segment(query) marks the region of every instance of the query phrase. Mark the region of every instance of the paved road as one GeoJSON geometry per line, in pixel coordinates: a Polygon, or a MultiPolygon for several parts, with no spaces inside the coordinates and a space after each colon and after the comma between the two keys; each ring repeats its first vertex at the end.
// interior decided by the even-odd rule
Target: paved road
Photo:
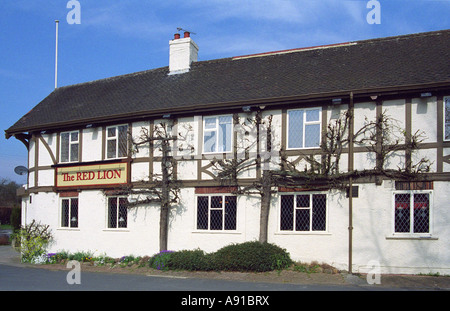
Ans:
{"type": "MultiPolygon", "coordinates": [[[[274,291],[343,290],[366,290],[370,287],[323,285],[304,285],[284,284],[262,283],[218,280],[208,279],[159,277],[155,276],[84,272],[81,269],[80,278],[80,284],[68,284],[67,278],[71,270],[63,271],[54,271],[36,268],[30,268],[0,264],[0,290],[15,291],[120,291],[259,291],[274,291]]],[[[69,280],[73,283],[76,279],[73,273],[69,275],[69,280]]]]}

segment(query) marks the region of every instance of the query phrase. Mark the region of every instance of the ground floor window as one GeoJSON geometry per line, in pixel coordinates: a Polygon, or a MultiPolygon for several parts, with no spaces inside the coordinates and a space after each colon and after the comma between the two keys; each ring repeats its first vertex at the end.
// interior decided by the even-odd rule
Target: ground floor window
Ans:
{"type": "Polygon", "coordinates": [[[326,216],[327,212],[326,195],[327,194],[315,193],[306,194],[303,193],[299,194],[291,194],[281,195],[280,218],[280,231],[296,231],[300,232],[319,231],[326,231],[326,216]]]}
{"type": "Polygon", "coordinates": [[[108,197],[108,228],[127,228],[127,197],[108,197]]]}
{"type": "Polygon", "coordinates": [[[395,207],[394,208],[394,233],[430,233],[430,208],[431,192],[424,192],[408,191],[406,192],[398,192],[394,194],[395,207]]]}
{"type": "Polygon", "coordinates": [[[197,196],[197,230],[236,230],[237,218],[237,207],[236,196],[224,195],[212,195],[208,196],[197,196]]]}
{"type": "Polygon", "coordinates": [[[66,228],[77,228],[78,226],[78,198],[65,198],[61,200],[62,204],[61,205],[61,227],[66,228]]]}

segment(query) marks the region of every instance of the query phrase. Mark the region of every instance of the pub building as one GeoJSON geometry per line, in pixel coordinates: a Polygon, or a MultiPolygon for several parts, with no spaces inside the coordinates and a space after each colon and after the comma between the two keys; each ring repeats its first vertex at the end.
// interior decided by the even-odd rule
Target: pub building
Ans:
{"type": "MultiPolygon", "coordinates": [[[[412,171],[420,159],[428,159],[429,167],[418,178],[409,180],[388,176],[355,178],[347,191],[329,186],[314,187],[273,185],[267,227],[267,241],[286,249],[295,261],[326,263],[341,269],[364,273],[370,271],[373,260],[379,263],[382,273],[429,273],[450,274],[450,226],[450,57],[450,30],[429,32],[209,60],[198,61],[199,48],[188,32],[169,40],[169,66],[78,84],[58,87],[6,131],[6,138],[13,137],[23,142],[28,151],[28,183],[19,191],[22,198],[22,225],[35,220],[50,227],[55,238],[48,251],[88,251],[113,257],[154,255],[160,251],[160,203],[150,202],[130,207],[128,203],[140,201],[144,195],[131,193],[162,174],[163,151],[157,139],[137,144],[144,134],[154,138],[162,123],[170,134],[170,156],[177,161],[170,174],[178,181],[179,200],[170,207],[167,235],[167,250],[201,249],[209,253],[229,244],[258,240],[260,231],[261,196],[235,192],[236,188],[260,181],[264,173],[263,165],[253,165],[238,174],[233,187],[218,179],[218,169],[212,159],[257,158],[265,146],[255,146],[255,131],[242,129],[259,115],[266,128],[270,120],[270,168],[276,170],[288,162],[301,171],[309,171],[313,162],[324,163],[328,127],[350,110],[351,130],[356,133],[371,121],[387,115],[396,121],[391,134],[403,137],[402,146],[382,162],[383,169],[412,171]],[[408,142],[417,133],[423,133],[421,144],[413,148],[408,142]]],[[[389,144],[381,131],[376,132],[376,150],[355,141],[343,146],[338,169],[340,173],[377,167],[380,162],[377,151],[389,144]]]]}

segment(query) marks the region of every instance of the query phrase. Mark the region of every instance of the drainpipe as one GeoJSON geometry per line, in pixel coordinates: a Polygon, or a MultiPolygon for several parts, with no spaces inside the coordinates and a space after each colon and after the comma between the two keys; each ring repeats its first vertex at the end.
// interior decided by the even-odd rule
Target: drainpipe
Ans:
{"type": "MultiPolygon", "coordinates": [[[[349,224],[348,228],[349,232],[348,249],[349,252],[348,257],[348,273],[352,275],[352,245],[353,217],[353,199],[352,201],[353,196],[352,189],[353,183],[353,179],[350,175],[349,182],[349,224]]],[[[354,162],[353,159],[353,146],[354,124],[354,111],[353,92],[350,92],[349,113],[350,113],[349,124],[349,139],[348,162],[348,172],[352,172],[354,168],[353,166],[354,162]]]]}

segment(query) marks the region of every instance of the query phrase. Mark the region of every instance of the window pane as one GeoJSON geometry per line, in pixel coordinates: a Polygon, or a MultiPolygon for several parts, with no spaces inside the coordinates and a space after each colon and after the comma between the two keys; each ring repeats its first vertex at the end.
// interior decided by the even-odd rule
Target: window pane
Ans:
{"type": "Polygon", "coordinates": [[[395,231],[400,233],[405,232],[410,232],[410,194],[395,194],[395,231]]]}
{"type": "Polygon", "coordinates": [[[281,201],[280,222],[280,230],[293,230],[293,223],[294,201],[294,196],[292,195],[282,195],[281,197],[281,201]]]}
{"type": "Polygon", "coordinates": [[[429,194],[414,194],[414,229],[414,233],[429,233],[429,194]]]}
{"type": "Polygon", "coordinates": [[[296,206],[299,207],[310,207],[310,195],[308,194],[306,195],[297,195],[296,198],[296,206]]]}
{"type": "Polygon", "coordinates": [[[229,117],[229,124],[227,120],[223,121],[219,120],[219,128],[218,151],[221,152],[226,152],[231,151],[231,142],[232,130],[231,117],[229,117]]]}
{"type": "Polygon", "coordinates": [[[303,146],[303,111],[301,110],[295,110],[293,111],[289,111],[288,114],[289,118],[288,131],[288,135],[289,139],[288,144],[288,148],[302,148],[303,146]]]}
{"type": "Polygon", "coordinates": [[[210,212],[210,229],[213,230],[222,230],[222,224],[223,214],[223,210],[215,210],[211,209],[210,212]]]}
{"type": "Polygon", "coordinates": [[[78,161],[79,147],[78,143],[74,144],[71,144],[70,151],[70,160],[71,162],[75,162],[78,161]]]}
{"type": "Polygon", "coordinates": [[[305,147],[319,147],[320,141],[320,125],[318,124],[315,124],[311,125],[306,125],[305,128],[305,147]]]}
{"type": "Polygon", "coordinates": [[[225,199],[225,230],[236,230],[236,215],[237,211],[236,202],[236,197],[232,196],[226,196],[225,199]]]}
{"type": "Polygon", "coordinates": [[[315,109],[313,110],[306,110],[306,122],[320,121],[320,109],[315,109]]]}
{"type": "Polygon", "coordinates": [[[127,137],[128,126],[119,126],[119,147],[119,152],[118,157],[125,157],[127,156],[128,136],[127,137]]]}
{"type": "Polygon", "coordinates": [[[110,137],[115,137],[116,135],[116,129],[115,127],[111,127],[107,129],[107,136],[110,137]]]}
{"type": "Polygon", "coordinates": [[[214,118],[205,118],[205,129],[216,129],[216,117],[212,117],[214,118]]]}
{"type": "Polygon", "coordinates": [[[62,201],[61,226],[64,227],[68,227],[69,225],[69,200],[67,199],[63,199],[62,201]]]}
{"type": "Polygon", "coordinates": [[[296,231],[309,231],[310,229],[310,209],[296,209],[296,231]]]}
{"type": "Polygon", "coordinates": [[[73,198],[72,200],[71,198],[71,202],[70,221],[70,227],[74,228],[78,227],[78,200],[77,198],[73,198]]]}
{"type": "Polygon", "coordinates": [[[205,131],[204,136],[204,152],[216,152],[216,132],[214,131],[205,131]]]}
{"type": "Polygon", "coordinates": [[[316,194],[312,196],[313,198],[313,202],[312,213],[313,211],[312,220],[312,230],[315,231],[325,231],[326,229],[326,195],[324,194],[316,194]]]}
{"type": "Polygon", "coordinates": [[[206,230],[208,229],[208,199],[210,199],[206,196],[202,196],[197,198],[197,229],[206,230]]]}
{"type": "Polygon", "coordinates": [[[114,139],[112,139],[107,141],[107,158],[116,158],[116,140],[114,139]]]}
{"type": "Polygon", "coordinates": [[[127,204],[127,199],[125,198],[119,198],[119,202],[118,221],[118,227],[121,228],[126,228],[127,226],[127,207],[126,202],[127,204]]]}
{"type": "Polygon", "coordinates": [[[73,132],[69,135],[71,135],[71,142],[78,142],[78,132],[73,132]]]}
{"type": "Polygon", "coordinates": [[[450,140],[450,97],[446,97],[445,100],[445,132],[444,134],[445,138],[443,139],[447,140],[450,140]]]}
{"type": "Polygon", "coordinates": [[[117,198],[108,198],[108,227],[111,228],[117,228],[117,198]]]}
{"type": "Polygon", "coordinates": [[[62,133],[61,136],[61,162],[69,162],[69,143],[70,145],[69,138],[69,133],[62,133]]]}

